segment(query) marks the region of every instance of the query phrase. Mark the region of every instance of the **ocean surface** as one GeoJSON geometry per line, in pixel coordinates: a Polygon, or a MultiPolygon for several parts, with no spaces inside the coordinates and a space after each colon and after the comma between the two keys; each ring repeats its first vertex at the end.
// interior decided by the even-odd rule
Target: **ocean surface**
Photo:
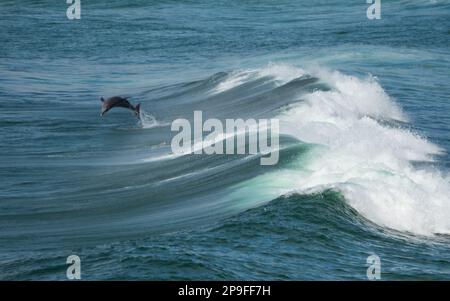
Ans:
{"type": "Polygon", "coordinates": [[[367,257],[374,254],[381,259],[381,280],[450,279],[450,0],[382,1],[381,20],[368,20],[366,0],[272,1],[129,1],[117,0],[81,1],[81,20],[70,20],[66,17],[67,1],[0,1],[0,280],[65,280],[68,256],[74,254],[81,258],[81,279],[218,280],[366,280],[367,257]],[[260,166],[260,155],[174,155],[171,150],[171,122],[179,117],[192,120],[194,110],[202,110],[205,118],[276,118],[280,120],[280,161],[274,166],[260,166]],[[129,110],[115,109],[100,117],[100,97],[121,95],[142,106],[140,123],[129,110]]]}

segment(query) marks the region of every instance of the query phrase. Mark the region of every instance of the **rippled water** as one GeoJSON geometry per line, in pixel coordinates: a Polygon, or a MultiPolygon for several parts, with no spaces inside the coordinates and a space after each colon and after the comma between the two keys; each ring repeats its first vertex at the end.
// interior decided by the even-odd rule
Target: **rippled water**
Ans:
{"type": "Polygon", "coordinates": [[[82,279],[366,279],[367,257],[374,253],[382,259],[382,279],[450,279],[450,156],[449,78],[450,62],[450,1],[382,1],[382,20],[367,20],[365,1],[275,1],[134,1],[82,1],[81,20],[67,20],[65,1],[2,1],[0,5],[0,127],[0,279],[66,279],[66,257],[76,253],[82,260],[82,279]],[[280,162],[273,166],[261,166],[259,156],[233,155],[194,155],[176,156],[171,153],[171,122],[178,117],[192,120],[194,109],[203,111],[204,118],[278,118],[280,122],[280,162]],[[117,109],[100,118],[100,97],[123,95],[142,105],[141,123],[128,111],[117,109]]]}

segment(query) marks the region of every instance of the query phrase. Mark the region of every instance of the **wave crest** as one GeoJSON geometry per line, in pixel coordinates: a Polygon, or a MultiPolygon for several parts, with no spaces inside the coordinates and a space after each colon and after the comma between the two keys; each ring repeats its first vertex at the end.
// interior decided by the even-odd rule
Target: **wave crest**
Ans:
{"type": "Polygon", "coordinates": [[[302,168],[302,172],[298,173],[295,191],[305,193],[334,189],[342,193],[350,205],[366,218],[380,225],[398,230],[424,235],[439,233],[450,234],[450,184],[449,177],[433,167],[423,165],[419,168],[415,161],[432,162],[435,155],[444,153],[441,148],[415,133],[395,123],[395,121],[407,121],[407,117],[387,94],[373,77],[363,80],[337,72],[331,72],[320,70],[317,76],[334,88],[330,91],[316,91],[303,97],[303,101],[291,106],[279,115],[282,132],[295,137],[304,142],[321,145],[302,168]]]}

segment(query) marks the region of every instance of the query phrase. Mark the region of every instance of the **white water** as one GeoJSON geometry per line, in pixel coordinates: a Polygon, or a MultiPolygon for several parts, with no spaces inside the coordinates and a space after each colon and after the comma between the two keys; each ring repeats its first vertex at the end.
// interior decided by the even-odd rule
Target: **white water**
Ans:
{"type": "Polygon", "coordinates": [[[226,79],[218,84],[212,91],[213,95],[219,93],[232,89],[241,85],[250,80],[254,80],[260,78],[265,77],[269,78],[279,85],[284,84],[305,74],[304,70],[300,68],[293,67],[289,65],[283,64],[274,64],[272,63],[261,69],[247,69],[235,71],[228,75],[226,79]]]}
{"type": "Polygon", "coordinates": [[[401,231],[405,231],[423,235],[431,235],[437,233],[450,233],[450,176],[430,167],[418,168],[413,166],[412,161],[433,161],[433,156],[442,153],[442,149],[416,134],[406,129],[382,124],[379,120],[395,120],[406,121],[407,119],[400,109],[384,91],[375,79],[371,77],[363,80],[336,72],[322,71],[313,72],[313,75],[327,82],[333,89],[327,92],[317,91],[304,97],[304,101],[292,106],[279,115],[281,131],[308,143],[322,144],[302,169],[307,169],[297,174],[295,191],[302,193],[316,192],[331,188],[340,191],[351,206],[362,215],[377,224],[401,231]]]}
{"type": "Polygon", "coordinates": [[[169,124],[165,123],[162,123],[156,120],[156,118],[152,115],[141,108],[140,113],[140,121],[139,121],[142,127],[143,128],[148,129],[162,126],[166,126],[169,124]]]}
{"type": "MultiPolygon", "coordinates": [[[[295,137],[304,142],[318,145],[308,157],[301,158],[299,164],[294,164],[287,169],[263,175],[235,187],[235,192],[229,194],[254,196],[254,204],[263,203],[279,195],[289,193],[312,193],[331,188],[342,193],[349,204],[363,216],[376,224],[397,230],[423,235],[450,234],[450,176],[427,164],[421,164],[420,169],[414,162],[433,162],[436,155],[442,154],[444,150],[419,135],[399,126],[389,125],[396,121],[407,122],[408,118],[372,76],[362,79],[322,69],[317,69],[308,73],[327,83],[333,89],[329,91],[317,91],[300,97],[301,101],[283,110],[279,115],[281,133],[295,137]]],[[[271,78],[278,86],[305,74],[303,69],[285,65],[271,64],[261,69],[239,71],[232,74],[216,88],[215,93],[222,92],[261,77],[271,78]]]]}

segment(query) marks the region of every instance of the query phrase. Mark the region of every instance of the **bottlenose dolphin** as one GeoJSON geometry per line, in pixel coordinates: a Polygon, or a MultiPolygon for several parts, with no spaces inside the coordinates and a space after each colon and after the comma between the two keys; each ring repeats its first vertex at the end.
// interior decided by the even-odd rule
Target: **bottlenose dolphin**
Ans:
{"type": "Polygon", "coordinates": [[[102,116],[107,112],[114,107],[121,107],[129,109],[133,111],[139,119],[140,107],[140,103],[135,106],[134,106],[125,98],[119,96],[115,96],[113,97],[108,98],[105,100],[102,96],[101,99],[102,103],[101,116],[102,116]]]}

